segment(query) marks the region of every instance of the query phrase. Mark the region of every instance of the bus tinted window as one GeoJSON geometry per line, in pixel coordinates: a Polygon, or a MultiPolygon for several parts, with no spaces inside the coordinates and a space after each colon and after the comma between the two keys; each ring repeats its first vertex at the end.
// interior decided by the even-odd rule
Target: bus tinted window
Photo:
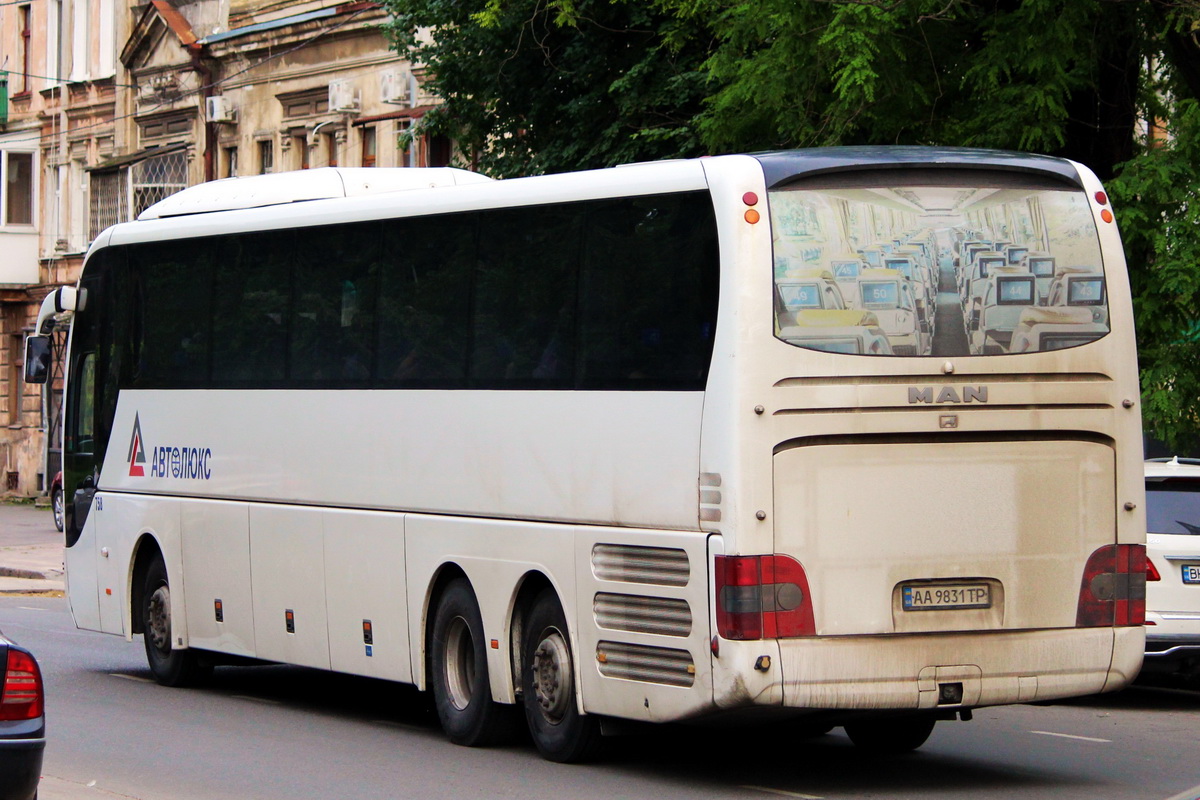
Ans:
{"type": "MultiPolygon", "coordinates": [[[[1088,198],[1083,191],[1050,178],[969,170],[943,171],[904,170],[852,173],[799,180],[769,192],[776,281],[801,268],[826,269],[839,276],[844,253],[892,253],[880,259],[884,267],[902,271],[903,279],[894,296],[881,294],[884,285],[864,282],[843,287],[847,308],[875,311],[891,346],[889,355],[934,357],[1037,352],[1068,341],[1081,345],[1097,340],[1109,331],[1102,267],[1070,267],[1071,277],[1055,264],[1101,264],[1100,246],[1088,198]],[[1022,313],[1026,308],[1079,306],[1100,306],[1087,320],[1049,316],[1043,322],[1022,313]],[[1017,331],[1023,316],[1030,320],[1025,331],[1017,331]],[[1080,271],[1095,273],[1094,277],[1079,278],[1080,271]]],[[[793,329],[783,336],[777,320],[776,335],[797,347],[812,347],[793,329]]]]}
{"type": "Polygon", "coordinates": [[[525,385],[548,388],[569,387],[573,380],[574,333],[576,302],[576,283],[582,216],[565,207],[532,207],[491,212],[483,216],[474,290],[470,376],[475,385],[525,385]]]}
{"type": "Polygon", "coordinates": [[[227,237],[222,243],[220,260],[216,269],[213,322],[212,379],[216,385],[272,386],[281,384],[286,377],[288,324],[296,234],[271,232],[227,237]]]}
{"type": "Polygon", "coordinates": [[[477,237],[477,215],[461,214],[439,218],[414,218],[391,220],[383,222],[383,263],[379,306],[377,384],[439,389],[464,385],[468,350],[470,295],[477,237]]]}
{"type": "Polygon", "coordinates": [[[166,385],[202,385],[207,381],[211,342],[213,269],[216,247],[207,241],[198,243],[159,243],[131,246],[128,251],[129,270],[134,277],[131,301],[124,306],[140,318],[141,334],[138,338],[141,352],[134,378],[136,387],[152,387],[166,385]],[[186,303],[171,302],[172,298],[188,298],[186,303]]]}
{"type": "Polygon", "coordinates": [[[374,318],[378,288],[380,228],[377,222],[312,229],[304,232],[305,244],[320,242],[320,246],[297,247],[295,258],[295,299],[292,310],[289,343],[290,380],[294,383],[312,382],[321,385],[334,381],[344,385],[369,384],[374,353],[374,318]]]}
{"type": "Polygon", "coordinates": [[[704,389],[715,328],[718,270],[714,214],[706,193],[640,197],[228,235],[102,250],[88,263],[95,273],[106,260],[129,251],[131,262],[105,295],[113,304],[105,323],[133,326],[136,333],[119,333],[119,341],[137,342],[144,352],[124,357],[122,371],[105,372],[124,385],[151,388],[241,387],[246,388],[541,388],[704,389]]]}
{"type": "Polygon", "coordinates": [[[583,256],[580,299],[580,388],[704,388],[715,325],[717,292],[717,257],[715,223],[711,202],[704,193],[634,198],[599,202],[588,218],[590,225],[583,256]]]}

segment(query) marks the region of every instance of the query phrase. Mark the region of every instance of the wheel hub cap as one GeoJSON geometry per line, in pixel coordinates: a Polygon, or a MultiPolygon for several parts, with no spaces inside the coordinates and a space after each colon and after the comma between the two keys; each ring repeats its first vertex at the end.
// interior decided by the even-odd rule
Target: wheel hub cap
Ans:
{"type": "Polygon", "coordinates": [[[558,630],[550,630],[536,648],[533,658],[533,686],[538,704],[547,720],[554,723],[561,721],[568,709],[573,693],[570,653],[565,640],[558,630]]]}
{"type": "Polygon", "coordinates": [[[170,612],[170,593],[168,587],[160,586],[150,597],[148,603],[148,621],[146,632],[155,648],[161,652],[169,652],[171,645],[170,639],[171,633],[170,612]]]}

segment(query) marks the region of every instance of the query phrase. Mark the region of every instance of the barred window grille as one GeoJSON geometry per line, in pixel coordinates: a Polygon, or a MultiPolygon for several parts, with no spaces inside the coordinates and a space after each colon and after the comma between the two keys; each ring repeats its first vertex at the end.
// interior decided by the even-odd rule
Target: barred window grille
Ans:
{"type": "Polygon", "coordinates": [[[129,220],[127,181],[128,181],[128,170],[117,170],[109,172],[91,172],[90,180],[89,240],[94,240],[103,230],[112,225],[129,220]]]}
{"type": "Polygon", "coordinates": [[[181,151],[151,157],[136,163],[130,167],[133,201],[133,218],[151,205],[187,187],[187,161],[185,152],[181,151]]]}

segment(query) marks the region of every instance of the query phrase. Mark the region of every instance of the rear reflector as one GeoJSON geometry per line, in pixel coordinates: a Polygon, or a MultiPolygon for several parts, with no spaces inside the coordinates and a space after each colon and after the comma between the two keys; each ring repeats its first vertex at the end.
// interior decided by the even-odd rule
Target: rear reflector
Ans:
{"type": "Polygon", "coordinates": [[[725,639],[744,640],[785,638],[815,635],[813,607],[805,572],[799,562],[789,556],[775,554],[758,556],[715,556],[716,612],[718,634],[725,639]]]}
{"type": "Polygon", "coordinates": [[[36,662],[30,654],[9,647],[7,658],[7,664],[3,686],[0,690],[0,720],[7,721],[35,719],[43,714],[43,686],[40,671],[36,662]]]}
{"type": "Polygon", "coordinates": [[[1098,549],[1088,558],[1082,579],[1077,610],[1076,627],[1141,626],[1145,621],[1145,596],[1147,573],[1145,545],[1108,545],[1098,549]]]}

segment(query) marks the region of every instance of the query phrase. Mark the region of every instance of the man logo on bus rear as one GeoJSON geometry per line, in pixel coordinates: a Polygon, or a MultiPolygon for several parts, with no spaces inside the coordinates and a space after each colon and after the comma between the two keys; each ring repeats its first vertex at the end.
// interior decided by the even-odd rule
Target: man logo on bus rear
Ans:
{"type": "Polygon", "coordinates": [[[913,404],[923,403],[928,404],[962,404],[975,402],[982,403],[988,403],[988,388],[984,386],[963,386],[961,396],[955,387],[946,386],[940,389],[935,400],[934,393],[934,387],[908,387],[908,403],[913,404]]]}

